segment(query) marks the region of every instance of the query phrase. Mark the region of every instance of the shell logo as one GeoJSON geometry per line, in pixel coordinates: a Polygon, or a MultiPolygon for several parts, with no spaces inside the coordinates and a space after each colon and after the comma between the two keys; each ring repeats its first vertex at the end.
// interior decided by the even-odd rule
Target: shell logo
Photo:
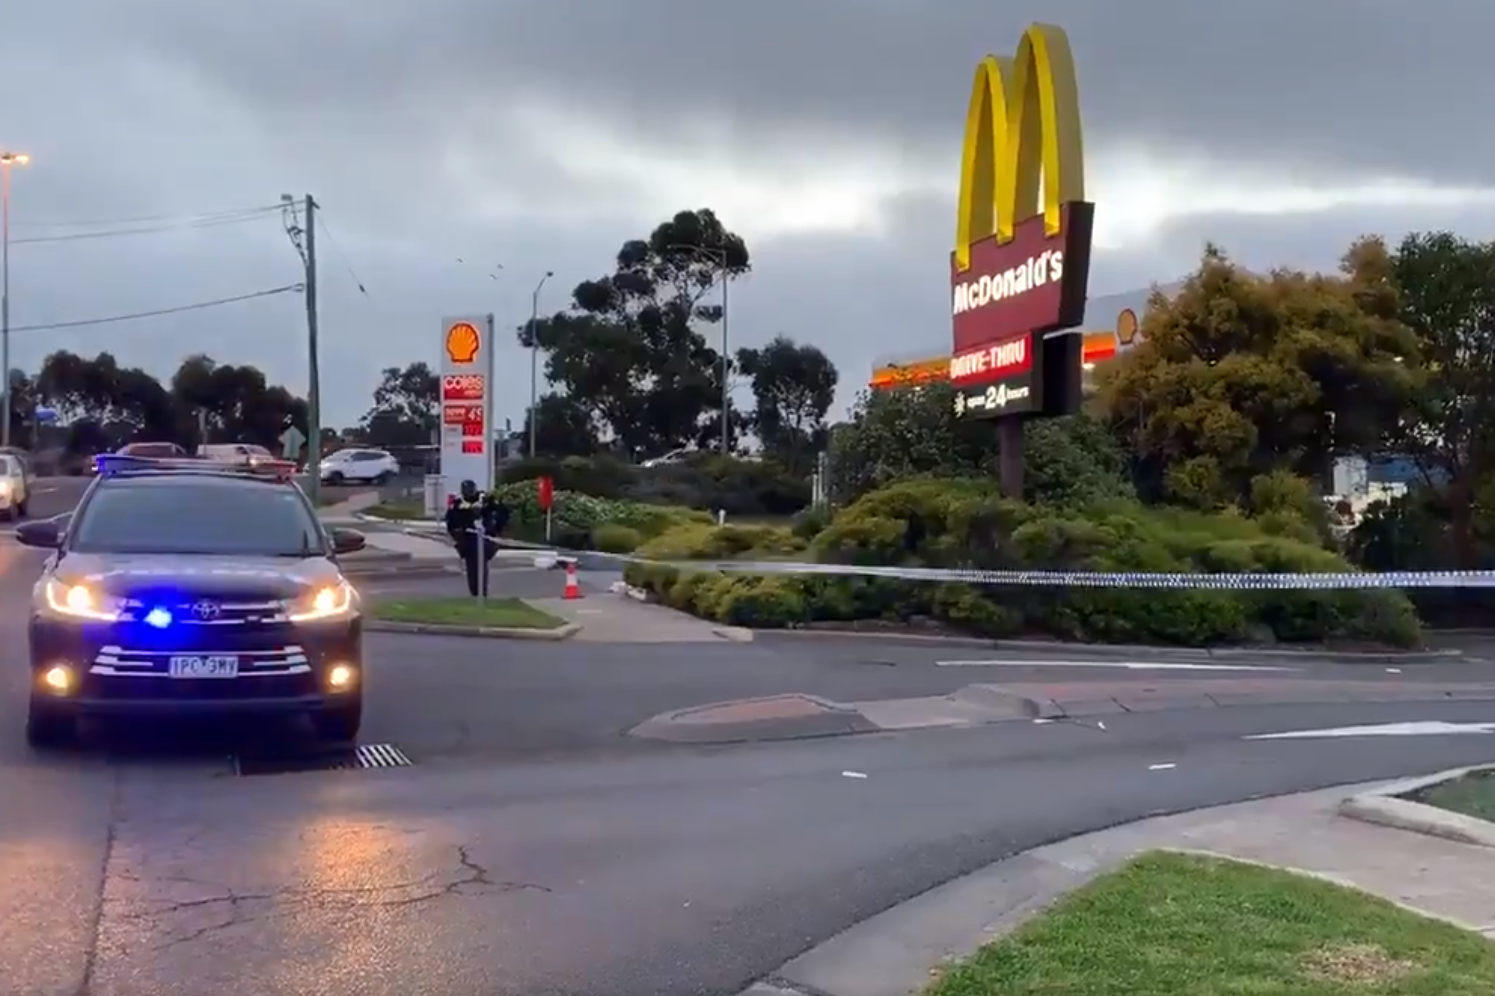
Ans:
{"type": "Polygon", "coordinates": [[[481,348],[481,338],[479,332],[471,323],[459,322],[452,325],[447,331],[444,347],[447,355],[451,362],[458,365],[471,364],[476,358],[481,348]]]}
{"type": "Polygon", "coordinates": [[[1118,316],[1116,326],[1116,338],[1119,345],[1125,347],[1129,347],[1140,340],[1140,328],[1137,315],[1130,307],[1122,310],[1118,316]]]}

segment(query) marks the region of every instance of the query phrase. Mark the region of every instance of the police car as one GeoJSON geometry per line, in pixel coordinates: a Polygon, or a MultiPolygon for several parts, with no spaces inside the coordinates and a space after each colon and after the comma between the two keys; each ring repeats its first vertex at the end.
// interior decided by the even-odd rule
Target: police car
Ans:
{"type": "Polygon", "coordinates": [[[363,696],[361,607],[359,596],[338,568],[337,557],[364,548],[364,535],[352,530],[324,529],[306,495],[287,477],[271,478],[188,460],[158,460],[124,457],[101,461],[97,476],[71,515],[24,523],[15,532],[20,544],[52,551],[34,591],[29,627],[31,687],[27,728],[28,743],[39,749],[67,744],[81,716],[144,717],[190,713],[308,716],[320,737],[352,741],[360,728],[363,696]]]}

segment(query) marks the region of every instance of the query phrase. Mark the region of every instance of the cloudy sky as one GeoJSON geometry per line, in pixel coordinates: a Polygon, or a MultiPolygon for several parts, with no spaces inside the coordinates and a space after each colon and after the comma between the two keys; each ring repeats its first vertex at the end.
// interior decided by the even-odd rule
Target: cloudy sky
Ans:
{"type": "MultiPolygon", "coordinates": [[[[984,52],[1008,53],[1034,16],[1068,28],[1076,51],[1100,244],[1091,293],[1123,292],[1184,273],[1209,238],[1251,265],[1331,266],[1354,234],[1444,226],[1485,237],[1495,225],[1495,135],[1487,109],[1495,78],[1487,57],[1495,9],[1471,0],[1253,0],[1223,5],[1175,0],[1046,0],[1028,5],[967,0],[280,0],[53,0],[9,5],[0,32],[0,146],[34,156],[12,185],[12,326],[25,327],[169,308],[295,284],[300,265],[275,213],[226,215],[311,191],[326,208],[321,253],[324,398],[330,423],[350,424],[365,410],[380,367],[436,358],[441,315],[493,310],[502,328],[524,321],[536,280],[554,269],[542,306],[561,308],[576,282],[605,272],[618,245],[681,209],[709,205],[750,242],[755,272],[733,288],[733,345],[756,344],[778,333],[821,345],[842,367],[846,401],[878,355],[948,342],[947,273],[964,106],[974,65],[984,52]],[[124,227],[147,232],[107,238],[74,237],[124,227]]],[[[121,361],[167,375],[189,351],[256,366],[300,392],[306,386],[304,312],[296,293],[219,308],[65,331],[17,331],[12,362],[33,369],[50,349],[111,350],[121,361]]],[[[528,399],[528,358],[506,337],[498,354],[499,410],[519,422],[528,399]]]]}

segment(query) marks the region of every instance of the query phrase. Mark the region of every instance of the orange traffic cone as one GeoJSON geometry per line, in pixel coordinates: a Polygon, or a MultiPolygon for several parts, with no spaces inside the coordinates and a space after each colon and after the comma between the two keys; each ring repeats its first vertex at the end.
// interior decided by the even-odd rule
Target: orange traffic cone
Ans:
{"type": "Polygon", "coordinates": [[[583,596],[579,586],[575,561],[567,561],[566,566],[565,588],[562,596],[564,600],[572,600],[581,599],[583,596]]]}

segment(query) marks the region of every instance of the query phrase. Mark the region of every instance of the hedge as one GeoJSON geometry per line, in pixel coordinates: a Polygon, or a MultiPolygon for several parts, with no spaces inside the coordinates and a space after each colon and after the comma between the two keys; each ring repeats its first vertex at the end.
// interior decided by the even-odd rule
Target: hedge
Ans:
{"type": "MultiPolygon", "coordinates": [[[[627,553],[645,540],[679,526],[708,526],[714,521],[709,514],[689,509],[602,498],[567,490],[553,492],[551,515],[551,543],[569,549],[627,553]]],[[[537,489],[531,481],[501,485],[495,492],[512,511],[506,535],[516,539],[538,542],[546,539],[546,514],[539,504],[537,489]]]]}
{"type": "Polygon", "coordinates": [[[602,498],[648,504],[680,506],[714,513],[722,509],[730,516],[789,516],[806,508],[810,502],[810,483],[771,462],[698,454],[684,461],[648,469],[608,456],[523,460],[503,467],[501,484],[512,484],[549,475],[556,489],[602,498]]]}
{"type": "MultiPolygon", "coordinates": [[[[1408,598],[1396,590],[1303,590],[1273,591],[1050,588],[900,581],[895,579],[774,574],[742,575],[661,565],[631,564],[625,578],[672,607],[728,624],[785,628],[818,623],[925,623],[991,637],[1041,633],[1064,639],[1201,646],[1248,642],[1354,641],[1407,646],[1420,642],[1421,626],[1408,598]]],[[[863,565],[1160,572],[1346,572],[1354,569],[1341,556],[1302,538],[1302,524],[1273,515],[1254,520],[1239,514],[1206,515],[1119,501],[1078,510],[1058,510],[1007,501],[983,481],[905,481],[870,493],[834,516],[799,555],[817,562],[863,565]]],[[[780,559],[804,542],[789,528],[759,533],[695,522],[669,527],[637,548],[640,556],[658,560],[780,559]]]]}

